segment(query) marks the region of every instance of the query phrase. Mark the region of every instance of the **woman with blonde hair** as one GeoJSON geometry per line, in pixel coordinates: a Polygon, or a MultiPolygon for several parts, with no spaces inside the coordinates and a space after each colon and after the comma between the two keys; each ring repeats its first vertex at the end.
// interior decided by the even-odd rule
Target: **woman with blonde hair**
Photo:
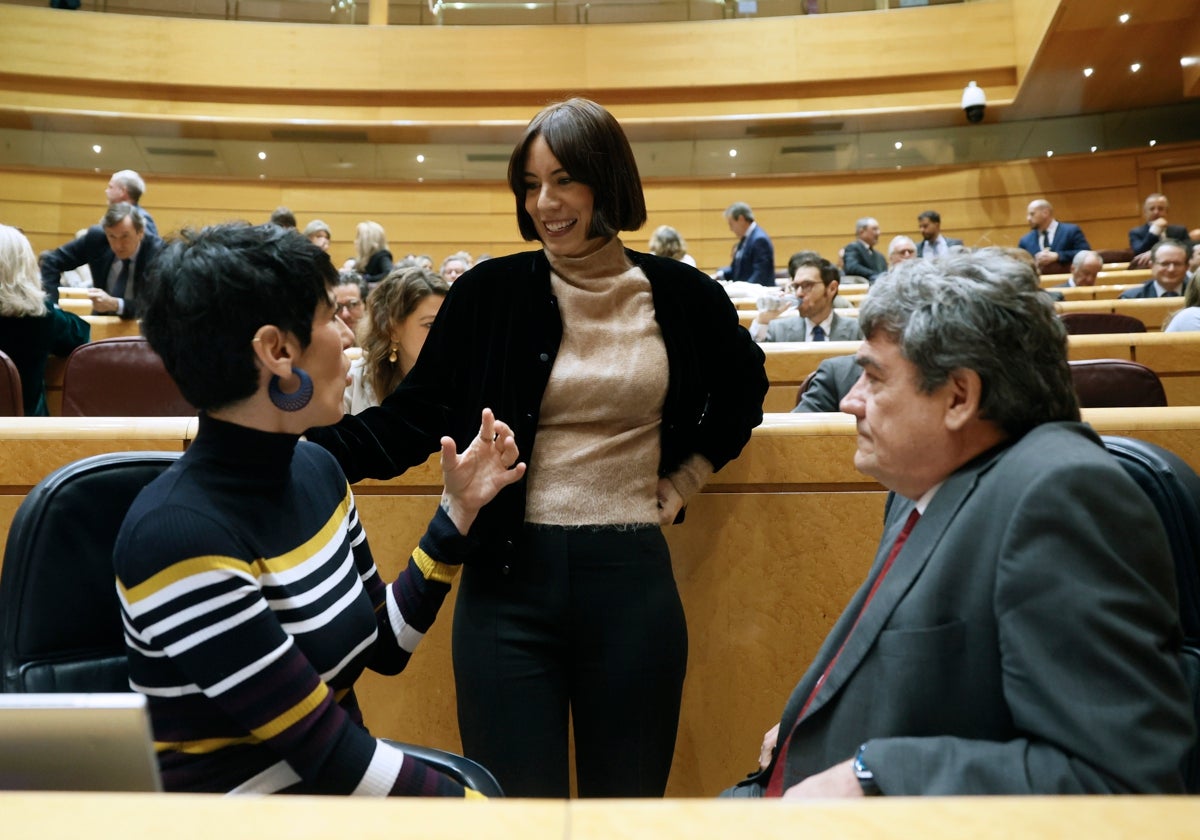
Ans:
{"type": "Polygon", "coordinates": [[[0,224],[0,350],[9,356],[17,367],[22,383],[23,409],[25,416],[47,416],[48,412],[45,396],[45,367],[48,355],[66,356],[75,348],[90,340],[90,325],[77,316],[47,304],[35,255],[27,238],[16,228],[0,224]]]}
{"type": "Polygon", "coordinates": [[[380,282],[393,268],[393,257],[389,250],[384,228],[377,222],[368,220],[358,224],[356,231],[355,246],[356,257],[355,270],[362,274],[368,283],[380,282]]]}
{"type": "Polygon", "coordinates": [[[366,311],[357,329],[362,355],[351,367],[352,382],[347,386],[345,396],[346,412],[353,414],[377,404],[397,387],[415,363],[435,318],[449,289],[448,285],[439,275],[427,269],[414,267],[393,270],[367,297],[366,311]]]}
{"type": "Polygon", "coordinates": [[[697,263],[687,252],[687,243],[675,228],[663,224],[655,229],[649,241],[648,250],[653,254],[678,260],[694,267],[697,263]]]}

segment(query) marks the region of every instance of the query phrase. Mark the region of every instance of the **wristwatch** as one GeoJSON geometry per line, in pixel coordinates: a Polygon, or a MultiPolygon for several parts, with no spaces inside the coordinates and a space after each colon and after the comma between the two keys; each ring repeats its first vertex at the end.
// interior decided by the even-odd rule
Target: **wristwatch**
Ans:
{"type": "Polygon", "coordinates": [[[884,794],[876,782],[873,772],[864,764],[864,755],[867,745],[865,741],[858,749],[852,764],[853,770],[864,796],[880,796],[884,794]]]}

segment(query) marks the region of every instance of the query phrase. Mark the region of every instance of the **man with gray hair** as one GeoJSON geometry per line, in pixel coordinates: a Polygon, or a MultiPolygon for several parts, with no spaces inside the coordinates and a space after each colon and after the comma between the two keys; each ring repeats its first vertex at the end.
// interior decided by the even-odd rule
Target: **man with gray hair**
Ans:
{"type": "Polygon", "coordinates": [[[90,269],[94,285],[88,291],[93,307],[93,314],[119,315],[123,319],[138,318],[138,298],[144,288],[149,269],[162,245],[162,240],[148,231],[140,208],[125,202],[119,202],[110,206],[99,224],[90,227],[84,235],[42,255],[41,270],[43,286],[50,301],[56,302],[63,272],[87,264],[90,269]]]}
{"type": "Polygon", "coordinates": [[[1085,287],[1094,286],[1099,273],[1103,268],[1103,260],[1097,252],[1090,250],[1080,250],[1072,260],[1070,275],[1066,281],[1056,286],[1056,288],[1085,287]]]}
{"type": "Polygon", "coordinates": [[[875,249],[880,237],[880,225],[876,219],[869,217],[857,219],[855,233],[856,239],[845,247],[843,256],[845,275],[850,276],[859,276],[873,282],[876,277],[887,270],[887,259],[875,249]]]}
{"type": "Polygon", "coordinates": [[[890,270],[902,262],[917,258],[917,246],[910,237],[903,235],[898,235],[891,240],[888,249],[888,265],[890,270]]]}
{"type": "Polygon", "coordinates": [[[742,202],[736,202],[726,209],[724,216],[731,232],[739,239],[734,249],[731,264],[719,270],[715,275],[718,280],[751,282],[774,288],[776,284],[773,243],[765,231],[757,224],[750,206],[742,202]]]}
{"type": "Polygon", "coordinates": [[[856,468],[889,489],[881,544],[870,571],[784,707],[781,722],[765,738],[758,774],[728,792],[734,795],[815,796],[1182,792],[1181,762],[1195,738],[1195,723],[1179,655],[1181,640],[1172,557],[1163,526],[1152,504],[1081,419],[1067,360],[1067,335],[1031,268],[991,248],[979,253],[909,261],[880,278],[861,307],[860,377],[840,406],[857,420],[856,468]]]}
{"type": "Polygon", "coordinates": [[[114,173],[105,189],[105,194],[107,202],[110,206],[117,203],[127,203],[137,207],[141,212],[145,229],[156,237],[159,235],[156,223],[147,211],[140,207],[140,200],[145,191],[145,182],[135,170],[125,169],[114,173]]]}

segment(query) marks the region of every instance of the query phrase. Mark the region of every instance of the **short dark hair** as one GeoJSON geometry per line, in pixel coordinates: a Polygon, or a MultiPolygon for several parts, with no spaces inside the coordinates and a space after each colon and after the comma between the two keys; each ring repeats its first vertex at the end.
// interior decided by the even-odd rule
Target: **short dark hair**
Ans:
{"type": "Polygon", "coordinates": [[[982,383],[980,413],[1014,438],[1045,422],[1080,420],[1080,412],[1067,357],[1067,334],[1048,294],[1041,289],[1035,269],[996,248],[987,248],[971,253],[949,254],[936,260],[907,260],[879,278],[860,307],[859,324],[866,339],[881,331],[897,343],[904,358],[919,370],[921,391],[930,393],[945,383],[956,368],[976,371],[982,383]]]}
{"type": "Polygon", "coordinates": [[[106,230],[119,224],[127,217],[131,218],[135,230],[140,233],[144,230],[144,216],[142,212],[136,205],[126,202],[117,202],[109,206],[100,222],[102,228],[106,230]]]}
{"type": "Polygon", "coordinates": [[[540,135],[563,167],[574,179],[588,186],[593,192],[593,209],[588,238],[610,237],[621,231],[635,231],[646,223],[647,214],[644,196],[635,158],[624,131],[614,117],[600,105],[590,100],[577,97],[547,106],[532,119],[511,155],[508,168],[508,180],[515,199],[519,230],[526,241],[539,240],[537,229],[525,208],[525,168],[530,146],[540,135]]]}
{"type": "Polygon", "coordinates": [[[926,219],[940,226],[941,220],[940,214],[934,210],[926,210],[918,215],[918,221],[926,219]]]}
{"type": "Polygon", "coordinates": [[[809,250],[804,250],[795,253],[791,256],[788,262],[788,278],[793,277],[797,269],[804,266],[820,267],[823,258],[817,252],[809,250]]]}
{"type": "Polygon", "coordinates": [[[259,328],[270,323],[296,336],[304,348],[309,345],[316,306],[327,300],[338,275],[327,254],[300,233],[271,224],[252,226],[240,221],[184,232],[163,247],[151,268],[141,330],[188,401],[202,410],[215,410],[253,396],[259,385],[259,370],[251,342],[259,328]]]}

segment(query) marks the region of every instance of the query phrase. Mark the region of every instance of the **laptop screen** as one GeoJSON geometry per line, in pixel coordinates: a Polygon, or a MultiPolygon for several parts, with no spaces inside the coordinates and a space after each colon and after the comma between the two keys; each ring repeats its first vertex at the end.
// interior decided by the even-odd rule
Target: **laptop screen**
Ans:
{"type": "Polygon", "coordinates": [[[142,694],[132,693],[98,693],[0,694],[0,790],[137,791],[160,791],[162,787],[155,756],[146,699],[142,694]]]}

